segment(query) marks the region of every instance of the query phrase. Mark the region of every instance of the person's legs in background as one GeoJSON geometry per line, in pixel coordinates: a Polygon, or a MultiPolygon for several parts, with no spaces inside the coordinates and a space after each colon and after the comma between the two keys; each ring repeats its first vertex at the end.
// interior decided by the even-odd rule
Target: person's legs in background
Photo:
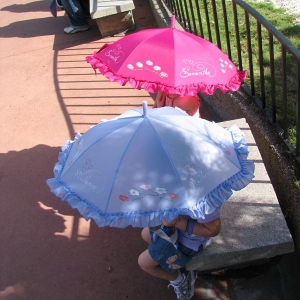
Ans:
{"type": "MultiPolygon", "coordinates": [[[[84,10],[83,8],[80,0],[61,0],[63,6],[70,20],[71,24],[71,26],[65,28],[63,32],[70,34],[75,33],[81,31],[85,31],[89,29],[89,26],[88,21],[86,15],[86,5],[84,6],[84,10]]],[[[81,1],[85,1],[89,2],[89,0],[83,0],[81,1]]]]}
{"type": "Polygon", "coordinates": [[[90,18],[90,0],[79,0],[81,4],[82,9],[84,14],[87,19],[90,18]]]}

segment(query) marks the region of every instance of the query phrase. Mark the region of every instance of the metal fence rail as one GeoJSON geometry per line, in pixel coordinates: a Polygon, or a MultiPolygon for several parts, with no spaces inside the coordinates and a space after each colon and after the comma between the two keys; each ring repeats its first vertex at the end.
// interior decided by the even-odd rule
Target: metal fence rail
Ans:
{"type": "Polygon", "coordinates": [[[243,1],[239,0],[163,0],[165,4],[175,16],[185,30],[202,37],[216,44],[237,66],[241,71],[245,67],[248,71],[248,77],[242,87],[245,91],[265,113],[269,120],[274,126],[292,153],[300,161],[300,50],[293,45],[288,38],[279,31],[254,9],[243,1]]]}

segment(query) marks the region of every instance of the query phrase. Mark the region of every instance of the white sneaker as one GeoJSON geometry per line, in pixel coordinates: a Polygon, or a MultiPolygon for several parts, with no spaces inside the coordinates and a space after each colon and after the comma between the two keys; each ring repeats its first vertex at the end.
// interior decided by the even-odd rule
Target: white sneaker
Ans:
{"type": "Polygon", "coordinates": [[[75,26],[71,25],[71,26],[64,28],[64,32],[68,34],[73,34],[78,32],[85,31],[89,29],[89,25],[77,26],[75,26]]]}
{"type": "Polygon", "coordinates": [[[175,292],[178,300],[187,300],[191,299],[194,295],[194,284],[197,277],[197,272],[195,271],[189,271],[187,275],[183,274],[182,273],[183,278],[182,282],[179,284],[172,284],[170,283],[171,286],[173,286],[175,292]]]}

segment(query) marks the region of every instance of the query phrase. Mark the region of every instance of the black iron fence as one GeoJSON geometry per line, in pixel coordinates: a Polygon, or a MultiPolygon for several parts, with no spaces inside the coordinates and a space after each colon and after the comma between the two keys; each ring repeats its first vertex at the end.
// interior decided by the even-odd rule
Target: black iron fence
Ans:
{"type": "Polygon", "coordinates": [[[227,54],[240,70],[248,69],[248,78],[242,86],[244,90],[264,112],[291,151],[300,163],[300,50],[293,45],[288,38],[281,33],[253,8],[241,0],[163,0],[166,5],[175,16],[184,29],[192,33],[200,36],[214,43],[227,54]]]}

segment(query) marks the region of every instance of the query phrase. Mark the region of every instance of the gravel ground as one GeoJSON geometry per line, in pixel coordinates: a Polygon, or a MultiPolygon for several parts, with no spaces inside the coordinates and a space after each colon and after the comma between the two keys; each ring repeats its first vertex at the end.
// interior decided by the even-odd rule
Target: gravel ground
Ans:
{"type": "MultiPolygon", "coordinates": [[[[287,14],[299,14],[300,16],[300,0],[253,0],[251,1],[262,2],[272,2],[276,8],[284,8],[287,14]]],[[[294,25],[300,25],[300,17],[297,17],[294,22],[294,25]]]]}
{"type": "Polygon", "coordinates": [[[272,0],[269,2],[273,2],[276,8],[277,7],[283,8],[285,9],[287,13],[292,14],[300,14],[300,0],[272,0]]]}

